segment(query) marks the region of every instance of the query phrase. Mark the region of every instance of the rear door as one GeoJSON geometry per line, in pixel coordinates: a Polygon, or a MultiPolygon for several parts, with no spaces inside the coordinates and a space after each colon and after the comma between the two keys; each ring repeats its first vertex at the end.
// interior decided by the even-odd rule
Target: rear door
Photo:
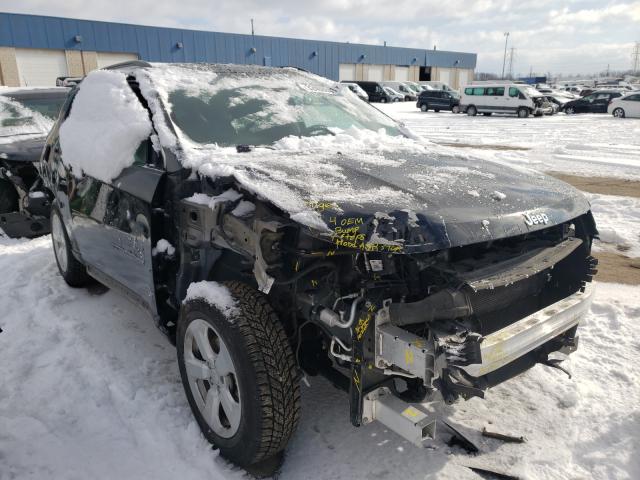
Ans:
{"type": "Polygon", "coordinates": [[[611,93],[598,93],[594,94],[595,98],[591,105],[590,111],[594,113],[606,113],[609,102],[611,98],[611,93]]]}
{"type": "Polygon", "coordinates": [[[640,94],[635,94],[627,97],[622,103],[625,110],[626,115],[631,117],[640,117],[640,94]]]}

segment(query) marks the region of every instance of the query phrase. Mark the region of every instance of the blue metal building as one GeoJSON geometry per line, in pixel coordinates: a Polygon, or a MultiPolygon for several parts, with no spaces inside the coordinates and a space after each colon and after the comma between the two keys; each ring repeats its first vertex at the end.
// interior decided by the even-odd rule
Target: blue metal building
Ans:
{"type": "Polygon", "coordinates": [[[435,50],[381,46],[202,31],[19,14],[0,13],[0,80],[5,84],[16,83],[16,75],[21,84],[30,83],[26,76],[39,77],[34,71],[40,62],[49,71],[44,74],[48,79],[56,69],[59,74],[64,70],[62,56],[63,52],[68,75],[81,75],[94,68],[101,67],[100,57],[105,61],[134,58],[155,62],[201,62],[296,66],[332,79],[413,80],[443,80],[439,76],[446,76],[450,83],[459,83],[459,77],[469,81],[476,64],[476,54],[435,50]],[[453,70],[456,79],[450,78],[453,70]]]}

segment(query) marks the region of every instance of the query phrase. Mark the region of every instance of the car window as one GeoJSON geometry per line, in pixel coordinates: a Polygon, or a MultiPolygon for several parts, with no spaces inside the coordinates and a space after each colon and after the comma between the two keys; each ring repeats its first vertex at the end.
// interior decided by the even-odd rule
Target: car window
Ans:
{"type": "Polygon", "coordinates": [[[473,90],[475,89],[471,88],[465,88],[465,94],[468,95],[473,95],[473,90]]]}
{"type": "Polygon", "coordinates": [[[600,93],[595,96],[596,101],[597,100],[601,100],[603,99],[608,100],[612,94],[608,93],[600,93]]]}
{"type": "Polygon", "coordinates": [[[485,88],[480,87],[478,88],[474,88],[473,91],[473,95],[484,95],[485,93],[485,88]]]}
{"type": "Polygon", "coordinates": [[[134,155],[134,161],[133,165],[138,166],[143,166],[148,164],[149,160],[149,146],[150,140],[146,139],[139,146],[134,155]]]}
{"type": "Polygon", "coordinates": [[[518,97],[520,93],[520,91],[515,87],[510,87],[509,90],[509,96],[512,97],[518,97]]]}
{"type": "Polygon", "coordinates": [[[634,94],[636,95],[631,95],[624,98],[625,101],[639,101],[640,103],[640,94],[634,94]]]}
{"type": "Polygon", "coordinates": [[[504,96],[505,88],[503,87],[500,87],[496,88],[496,92],[495,95],[498,96],[504,96]]]}
{"type": "Polygon", "coordinates": [[[595,100],[596,96],[592,94],[593,95],[589,95],[582,98],[583,101],[591,103],[592,102],[595,100]]]}

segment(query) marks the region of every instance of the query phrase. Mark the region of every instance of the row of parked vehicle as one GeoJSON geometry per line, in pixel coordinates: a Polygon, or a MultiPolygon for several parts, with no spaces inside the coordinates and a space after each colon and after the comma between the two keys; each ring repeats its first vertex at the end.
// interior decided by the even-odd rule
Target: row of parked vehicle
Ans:
{"type": "Polygon", "coordinates": [[[457,95],[449,86],[442,82],[433,81],[421,82],[421,83],[409,81],[341,81],[351,90],[364,100],[372,102],[387,103],[405,101],[416,101],[422,93],[432,91],[447,91],[457,95]]]}
{"type": "Polygon", "coordinates": [[[551,115],[561,112],[568,114],[587,113],[609,113],[617,117],[640,117],[640,90],[631,90],[612,87],[597,89],[582,97],[569,92],[551,88],[545,85],[534,86],[521,83],[498,82],[478,82],[465,86],[461,96],[449,91],[423,91],[418,96],[416,107],[426,112],[431,109],[437,112],[441,110],[450,110],[455,113],[464,112],[471,116],[479,114],[489,116],[494,113],[514,114],[520,117],[551,115]]]}

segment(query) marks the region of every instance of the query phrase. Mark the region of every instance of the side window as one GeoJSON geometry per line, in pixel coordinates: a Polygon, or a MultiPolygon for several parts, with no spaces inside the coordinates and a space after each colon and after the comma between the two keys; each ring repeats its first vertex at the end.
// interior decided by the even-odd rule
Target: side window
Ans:
{"type": "Polygon", "coordinates": [[[146,165],[150,163],[150,156],[149,158],[150,148],[149,149],[150,140],[148,139],[141,142],[134,155],[134,161],[133,166],[142,166],[146,165]]]}
{"type": "Polygon", "coordinates": [[[595,95],[590,95],[583,97],[583,101],[591,103],[592,102],[595,100],[595,95]]]}
{"type": "Polygon", "coordinates": [[[474,88],[473,91],[473,95],[484,95],[485,89],[483,88],[474,88]]]}
{"type": "Polygon", "coordinates": [[[488,87],[486,90],[486,91],[485,95],[490,96],[492,96],[496,95],[495,90],[497,90],[493,87],[488,87]]]}
{"type": "Polygon", "coordinates": [[[503,87],[500,87],[496,88],[496,92],[495,95],[498,96],[504,96],[505,88],[503,87]]]}
{"type": "Polygon", "coordinates": [[[473,90],[475,89],[471,88],[465,88],[465,94],[468,95],[473,95],[473,90]]]}
{"type": "Polygon", "coordinates": [[[624,99],[628,101],[633,101],[640,102],[640,94],[636,94],[638,95],[632,95],[626,98],[624,99]]]}
{"type": "Polygon", "coordinates": [[[520,92],[519,91],[516,87],[510,87],[509,90],[509,96],[512,97],[518,97],[520,92]]]}
{"type": "Polygon", "coordinates": [[[608,100],[612,95],[608,93],[601,93],[597,95],[595,99],[598,100],[608,100]]]}

